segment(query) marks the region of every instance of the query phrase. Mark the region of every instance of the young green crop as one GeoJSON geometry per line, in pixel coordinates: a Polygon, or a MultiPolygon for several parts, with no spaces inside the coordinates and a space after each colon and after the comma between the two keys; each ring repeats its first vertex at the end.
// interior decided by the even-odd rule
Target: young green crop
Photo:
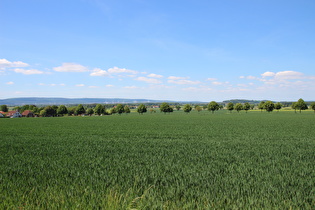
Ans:
{"type": "Polygon", "coordinates": [[[305,112],[297,116],[292,112],[267,113],[251,112],[240,114],[221,111],[214,115],[208,112],[193,112],[187,115],[181,111],[165,115],[161,113],[138,115],[139,114],[86,117],[0,119],[0,209],[34,208],[45,209],[75,208],[86,209],[96,208],[109,209],[125,209],[129,208],[148,209],[207,209],[217,208],[242,209],[255,208],[272,209],[277,208],[282,209],[297,208],[312,209],[315,204],[314,191],[315,133],[313,112],[305,112]]]}

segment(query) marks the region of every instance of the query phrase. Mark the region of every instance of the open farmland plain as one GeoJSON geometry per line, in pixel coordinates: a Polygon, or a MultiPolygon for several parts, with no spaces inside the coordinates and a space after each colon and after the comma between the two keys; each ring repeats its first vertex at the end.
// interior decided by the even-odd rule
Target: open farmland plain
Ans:
{"type": "Polygon", "coordinates": [[[158,113],[139,115],[135,113],[109,116],[95,117],[24,118],[20,119],[0,119],[0,209],[90,209],[94,208],[111,209],[220,209],[224,208],[243,209],[255,208],[264,209],[276,208],[283,209],[315,209],[315,113],[306,110],[300,114],[288,111],[270,113],[254,111],[230,114],[226,111],[220,111],[213,114],[205,111],[186,114],[180,111],[169,114],[158,113]]]}

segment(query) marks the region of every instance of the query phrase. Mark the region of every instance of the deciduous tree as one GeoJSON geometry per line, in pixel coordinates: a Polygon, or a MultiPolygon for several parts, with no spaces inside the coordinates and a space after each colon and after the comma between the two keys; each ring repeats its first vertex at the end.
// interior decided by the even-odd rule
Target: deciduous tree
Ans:
{"type": "Polygon", "coordinates": [[[79,115],[84,114],[86,111],[82,104],[79,104],[76,109],[76,114],[79,115]]]}
{"type": "Polygon", "coordinates": [[[297,110],[301,111],[300,112],[300,114],[302,110],[304,110],[308,109],[308,107],[304,100],[301,98],[295,103],[295,105],[297,110]]]}
{"type": "Polygon", "coordinates": [[[213,113],[215,112],[213,111],[219,110],[219,104],[217,102],[213,101],[211,101],[208,105],[208,110],[212,112],[213,113]]]}
{"type": "Polygon", "coordinates": [[[94,109],[94,113],[100,116],[100,115],[105,113],[105,109],[103,105],[99,104],[98,103],[94,109]]]}
{"type": "Polygon", "coordinates": [[[234,108],[237,112],[241,112],[239,111],[243,110],[243,105],[240,103],[236,103],[234,108]]]}
{"type": "Polygon", "coordinates": [[[170,106],[168,103],[165,102],[161,104],[160,107],[160,111],[166,113],[168,113],[173,112],[173,108],[171,107],[170,106]]]}
{"type": "Polygon", "coordinates": [[[68,113],[68,111],[65,105],[60,105],[57,110],[57,114],[62,116],[68,113]]]}
{"type": "Polygon", "coordinates": [[[314,114],[315,112],[315,102],[312,102],[310,106],[313,111],[314,109],[314,114]]]}
{"type": "Polygon", "coordinates": [[[88,108],[86,112],[89,116],[93,115],[94,114],[94,110],[92,108],[88,108]]]}
{"type": "Polygon", "coordinates": [[[274,110],[275,106],[273,102],[271,101],[266,101],[264,105],[265,108],[267,112],[272,112],[274,110]]]}
{"type": "Polygon", "coordinates": [[[8,112],[8,108],[7,105],[1,105],[0,107],[0,111],[7,112],[8,112]]]}
{"type": "Polygon", "coordinates": [[[231,102],[230,101],[227,105],[227,110],[231,111],[229,112],[231,113],[234,109],[234,104],[231,102]]]}
{"type": "Polygon", "coordinates": [[[199,112],[203,110],[201,106],[197,105],[195,106],[195,110],[197,110],[199,112]]]}
{"type": "Polygon", "coordinates": [[[278,103],[275,103],[274,107],[279,113],[279,111],[282,107],[283,106],[280,102],[276,102],[278,103]]]}
{"type": "Polygon", "coordinates": [[[192,109],[191,105],[187,104],[186,105],[185,104],[183,108],[184,112],[189,113],[192,109]]]}
{"type": "Polygon", "coordinates": [[[124,112],[127,114],[131,112],[129,107],[130,106],[126,105],[124,107],[124,112]]]}
{"type": "Polygon", "coordinates": [[[246,103],[244,103],[243,109],[244,109],[246,113],[248,113],[246,112],[250,109],[250,105],[247,101],[246,103]]]}
{"type": "Polygon", "coordinates": [[[118,114],[122,114],[124,112],[124,108],[122,104],[118,104],[116,107],[116,111],[118,114]]]}
{"type": "Polygon", "coordinates": [[[147,112],[147,109],[145,105],[144,104],[140,104],[137,109],[137,111],[139,114],[143,114],[143,113],[147,112]]]}
{"type": "Polygon", "coordinates": [[[258,106],[258,107],[261,111],[261,113],[264,108],[265,110],[265,101],[261,101],[258,106]]]}

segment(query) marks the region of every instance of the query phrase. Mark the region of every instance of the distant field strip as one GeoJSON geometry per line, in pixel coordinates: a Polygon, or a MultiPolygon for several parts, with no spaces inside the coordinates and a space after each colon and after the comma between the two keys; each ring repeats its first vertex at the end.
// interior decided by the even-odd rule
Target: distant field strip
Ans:
{"type": "Polygon", "coordinates": [[[186,114],[180,111],[169,114],[158,113],[139,115],[135,113],[118,115],[94,117],[73,117],[0,119],[0,209],[90,209],[94,208],[111,209],[218,209],[226,208],[231,209],[276,209],[315,209],[315,115],[312,111],[299,113],[284,111],[270,113],[253,111],[230,114],[228,111],[219,111],[214,114],[205,111],[186,114]]]}

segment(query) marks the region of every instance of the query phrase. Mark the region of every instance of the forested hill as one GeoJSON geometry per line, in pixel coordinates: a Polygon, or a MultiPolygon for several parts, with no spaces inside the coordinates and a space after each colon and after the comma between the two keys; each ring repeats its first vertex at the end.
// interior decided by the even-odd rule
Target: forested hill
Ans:
{"type": "Polygon", "coordinates": [[[159,103],[164,101],[155,100],[139,99],[132,99],[110,98],[51,98],[31,97],[27,97],[25,98],[16,98],[4,99],[0,99],[0,104],[5,104],[11,106],[30,104],[37,105],[46,105],[77,104],[90,104],[99,103],[104,104],[130,103],[159,103]]]}

